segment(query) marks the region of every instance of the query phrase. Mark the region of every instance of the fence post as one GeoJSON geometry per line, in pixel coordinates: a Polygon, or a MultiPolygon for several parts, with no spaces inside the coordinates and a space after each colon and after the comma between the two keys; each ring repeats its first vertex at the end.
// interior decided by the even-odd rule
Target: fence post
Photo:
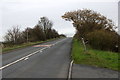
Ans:
{"type": "Polygon", "coordinates": [[[82,38],[82,42],[84,46],[84,51],[88,50],[86,48],[86,47],[85,43],[84,38],[82,38]]]}

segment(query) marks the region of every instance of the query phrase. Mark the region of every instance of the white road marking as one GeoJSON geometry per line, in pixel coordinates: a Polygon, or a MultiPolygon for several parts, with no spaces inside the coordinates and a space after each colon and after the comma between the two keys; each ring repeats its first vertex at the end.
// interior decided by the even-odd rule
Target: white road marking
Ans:
{"type": "MultiPolygon", "coordinates": [[[[41,51],[50,47],[45,47],[41,49],[29,54],[29,55],[23,57],[8,64],[4,66],[0,67],[0,71],[1,70],[10,66],[23,60],[28,60],[29,57],[39,52],[43,52],[41,51]]],[[[59,41],[54,44],[54,45],[58,43],[63,41],[64,40],[66,40],[64,39],[60,41],[59,41]]]]}
{"type": "Polygon", "coordinates": [[[42,52],[42,51],[43,50],[39,51],[42,52]]]}
{"type": "Polygon", "coordinates": [[[69,80],[71,80],[72,69],[73,63],[75,61],[72,60],[69,67],[68,79],[69,80]]]}
{"type": "Polygon", "coordinates": [[[26,57],[23,57],[15,61],[4,66],[0,68],[0,70],[1,70],[5,68],[18,62],[24,59],[26,57]]]}
{"type": "Polygon", "coordinates": [[[27,57],[23,60],[28,60],[30,58],[27,57]]]}

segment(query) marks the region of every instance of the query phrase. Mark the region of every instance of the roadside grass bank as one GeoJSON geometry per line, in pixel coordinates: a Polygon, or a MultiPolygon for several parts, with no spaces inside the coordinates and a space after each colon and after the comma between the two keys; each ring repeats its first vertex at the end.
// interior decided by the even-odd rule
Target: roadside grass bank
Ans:
{"type": "MultiPolygon", "coordinates": [[[[2,53],[4,53],[14,50],[23,48],[37,44],[38,44],[50,41],[58,39],[61,39],[59,38],[52,38],[54,39],[45,40],[47,41],[42,41],[30,42],[17,45],[13,45],[12,47],[8,47],[2,48],[2,53]]],[[[62,36],[61,38],[63,38],[62,36]]]]}
{"type": "Polygon", "coordinates": [[[91,48],[87,48],[87,51],[84,51],[84,47],[82,43],[76,39],[73,39],[72,50],[72,55],[71,53],[72,57],[73,61],[74,59],[74,63],[79,64],[83,64],[90,65],[98,67],[106,68],[114,70],[120,71],[119,67],[120,67],[118,63],[120,62],[120,56],[119,58],[120,54],[118,53],[106,51],[96,50],[91,48]]]}

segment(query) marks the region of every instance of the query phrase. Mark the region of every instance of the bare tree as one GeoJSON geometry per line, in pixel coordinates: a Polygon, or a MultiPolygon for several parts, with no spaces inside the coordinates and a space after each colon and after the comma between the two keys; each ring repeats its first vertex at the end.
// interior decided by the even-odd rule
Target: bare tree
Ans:
{"type": "Polygon", "coordinates": [[[37,26],[41,27],[43,30],[45,34],[45,38],[48,39],[51,34],[50,32],[52,32],[49,30],[52,30],[53,22],[52,24],[52,20],[51,22],[47,17],[41,17],[39,21],[38,22],[37,26]]]}
{"type": "Polygon", "coordinates": [[[53,25],[53,23],[46,17],[41,17],[39,21],[38,20],[38,25],[40,25],[43,29],[44,30],[51,29],[53,25]]]}
{"type": "Polygon", "coordinates": [[[57,31],[53,29],[52,30],[53,23],[46,17],[41,17],[40,20],[39,20],[37,25],[32,28],[29,28],[29,27],[25,29],[25,30],[21,32],[19,26],[13,26],[13,28],[8,30],[4,38],[6,42],[10,42],[10,46],[12,42],[14,44],[17,43],[22,43],[27,42],[31,41],[29,42],[38,41],[43,41],[47,39],[56,38],[54,37],[59,37],[59,35],[57,31]]]}
{"type": "Polygon", "coordinates": [[[21,38],[21,34],[19,26],[13,26],[13,28],[8,30],[4,38],[6,42],[8,42],[19,43],[21,39],[19,38],[21,38]]]}

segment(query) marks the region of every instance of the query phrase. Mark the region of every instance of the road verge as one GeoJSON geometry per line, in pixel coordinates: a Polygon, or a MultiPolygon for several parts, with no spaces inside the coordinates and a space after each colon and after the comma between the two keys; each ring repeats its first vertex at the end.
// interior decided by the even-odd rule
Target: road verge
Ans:
{"type": "MultiPolygon", "coordinates": [[[[43,43],[56,40],[61,38],[54,38],[55,39],[51,39],[44,41],[31,42],[25,43],[19,45],[15,45],[12,47],[10,47],[2,48],[2,54],[3,54],[14,51],[14,50],[18,50],[26,47],[33,46],[34,45],[43,43]]],[[[62,38],[64,37],[60,37],[62,38]]]]}
{"type": "Polygon", "coordinates": [[[120,57],[117,56],[120,56],[120,54],[118,53],[107,51],[96,50],[91,48],[88,48],[87,46],[87,51],[84,51],[84,47],[81,42],[75,39],[73,39],[72,52],[72,58],[74,61],[74,63],[79,64],[91,65],[94,66],[99,67],[106,68],[114,70],[120,71],[118,67],[119,67],[118,62],[120,62],[120,57]]]}

